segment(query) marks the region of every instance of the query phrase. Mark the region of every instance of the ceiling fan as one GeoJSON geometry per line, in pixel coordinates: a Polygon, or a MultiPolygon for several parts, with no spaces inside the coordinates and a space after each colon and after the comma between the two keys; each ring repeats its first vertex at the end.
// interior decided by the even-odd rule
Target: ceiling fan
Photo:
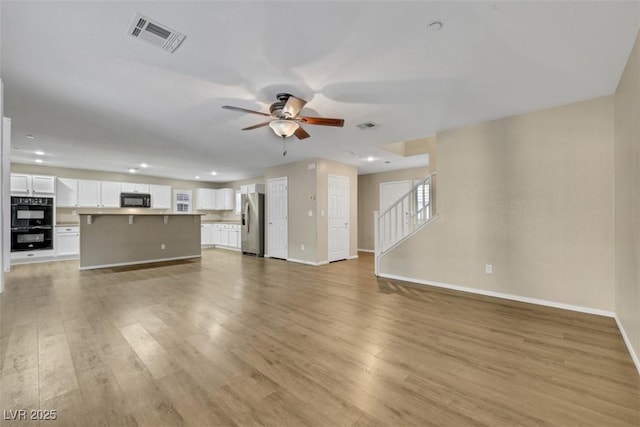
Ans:
{"type": "Polygon", "coordinates": [[[343,127],[344,123],[343,119],[301,116],[297,115],[307,102],[288,93],[280,93],[276,95],[277,101],[270,106],[270,114],[233,106],[225,105],[221,108],[260,115],[273,118],[271,120],[242,129],[243,130],[251,130],[269,125],[276,135],[284,139],[293,135],[300,139],[304,139],[310,136],[299,124],[304,124],[343,127]]]}

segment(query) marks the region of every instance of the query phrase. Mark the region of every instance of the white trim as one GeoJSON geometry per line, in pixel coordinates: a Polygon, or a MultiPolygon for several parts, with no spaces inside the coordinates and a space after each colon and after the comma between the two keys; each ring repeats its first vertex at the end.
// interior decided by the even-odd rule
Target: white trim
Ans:
{"type": "Polygon", "coordinates": [[[79,270],[87,270],[105,268],[125,266],[134,265],[145,264],[178,260],[196,258],[201,258],[201,255],[190,255],[186,256],[174,257],[168,258],[147,260],[119,263],[100,265],[81,267],[79,267],[79,270]]]}
{"type": "Polygon", "coordinates": [[[556,302],[552,301],[533,298],[493,291],[448,284],[395,275],[385,274],[382,273],[378,276],[380,277],[411,282],[419,284],[449,289],[459,291],[517,301],[563,309],[573,311],[615,318],[615,313],[611,311],[593,308],[556,302]]]}
{"type": "Polygon", "coordinates": [[[358,248],[357,250],[358,252],[375,253],[375,250],[363,249],[358,248]]]}
{"type": "Polygon", "coordinates": [[[358,257],[358,255],[353,255],[355,256],[351,256],[347,257],[348,260],[357,259],[358,257]]]}
{"type": "Polygon", "coordinates": [[[308,265],[317,266],[320,264],[313,262],[307,261],[295,259],[289,258],[287,258],[286,261],[291,262],[293,262],[308,265]]]}
{"type": "Polygon", "coordinates": [[[617,314],[614,316],[618,327],[624,340],[624,341],[633,361],[638,372],[640,375],[640,360],[631,343],[621,322],[617,314]]]}
{"type": "Polygon", "coordinates": [[[329,261],[327,260],[323,260],[325,261],[321,261],[317,263],[318,266],[323,265],[329,264],[329,261]]]}

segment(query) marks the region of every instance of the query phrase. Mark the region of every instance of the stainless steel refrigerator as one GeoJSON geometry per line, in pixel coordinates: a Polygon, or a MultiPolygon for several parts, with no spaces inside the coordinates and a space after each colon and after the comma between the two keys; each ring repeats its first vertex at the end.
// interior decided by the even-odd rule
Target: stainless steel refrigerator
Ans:
{"type": "Polygon", "coordinates": [[[242,209],[241,224],[241,248],[243,253],[260,256],[264,256],[264,194],[257,193],[241,194],[241,205],[242,209]]]}

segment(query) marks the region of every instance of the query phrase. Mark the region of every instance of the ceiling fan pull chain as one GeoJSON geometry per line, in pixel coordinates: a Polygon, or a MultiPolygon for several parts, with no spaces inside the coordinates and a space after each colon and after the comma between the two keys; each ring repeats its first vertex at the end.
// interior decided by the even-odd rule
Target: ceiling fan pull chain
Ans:
{"type": "Polygon", "coordinates": [[[286,156],[287,152],[286,147],[286,139],[284,135],[282,136],[283,148],[283,156],[286,156]]]}

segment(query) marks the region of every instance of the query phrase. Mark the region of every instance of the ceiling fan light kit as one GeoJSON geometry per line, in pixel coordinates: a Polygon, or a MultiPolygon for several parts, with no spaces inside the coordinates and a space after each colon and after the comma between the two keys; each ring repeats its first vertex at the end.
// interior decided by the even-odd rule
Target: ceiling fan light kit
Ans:
{"type": "Polygon", "coordinates": [[[345,120],[330,118],[300,116],[299,113],[306,103],[306,101],[296,97],[287,93],[280,93],[276,95],[277,102],[270,105],[269,114],[244,108],[226,105],[221,107],[225,109],[260,115],[274,118],[272,120],[244,128],[241,130],[251,130],[269,125],[276,135],[284,139],[294,135],[301,140],[311,136],[300,125],[301,123],[313,125],[318,125],[338,127],[343,127],[345,120]]]}
{"type": "Polygon", "coordinates": [[[277,136],[284,138],[292,136],[296,130],[300,127],[298,123],[292,120],[278,119],[270,122],[269,125],[277,136]]]}

